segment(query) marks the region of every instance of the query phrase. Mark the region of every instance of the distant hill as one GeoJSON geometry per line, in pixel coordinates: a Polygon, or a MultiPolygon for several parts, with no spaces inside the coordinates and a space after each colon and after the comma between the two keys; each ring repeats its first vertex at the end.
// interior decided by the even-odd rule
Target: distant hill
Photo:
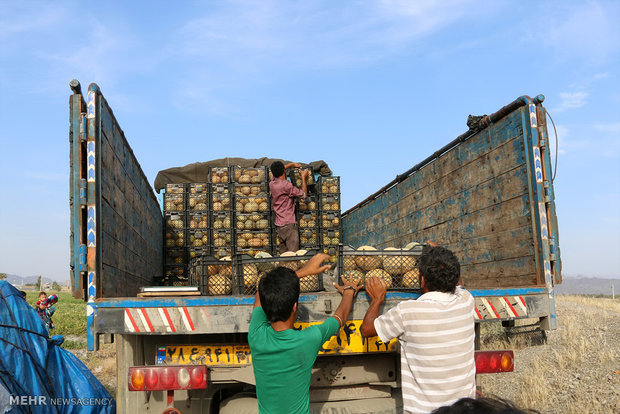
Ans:
{"type": "MultiPolygon", "coordinates": [[[[25,277],[17,275],[11,274],[7,274],[6,280],[10,283],[17,287],[27,284],[37,283],[38,279],[38,276],[29,276],[25,277]]],[[[51,279],[43,276],[42,280],[42,284],[46,285],[50,285],[55,281],[51,279]]],[[[68,281],[58,282],[61,286],[68,285],[68,281]]]]}
{"type": "Polygon", "coordinates": [[[562,283],[556,286],[555,290],[557,294],[571,294],[612,295],[612,283],[614,284],[616,296],[620,296],[620,279],[610,279],[591,277],[564,277],[562,283]]]}

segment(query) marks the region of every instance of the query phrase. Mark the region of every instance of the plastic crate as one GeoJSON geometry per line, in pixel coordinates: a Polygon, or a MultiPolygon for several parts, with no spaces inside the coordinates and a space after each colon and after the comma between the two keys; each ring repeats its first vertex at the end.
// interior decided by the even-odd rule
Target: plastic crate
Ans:
{"type": "Polygon", "coordinates": [[[239,231],[249,230],[264,231],[268,231],[271,227],[271,215],[268,213],[235,213],[235,229],[239,231]]]}
{"type": "Polygon", "coordinates": [[[172,286],[184,286],[188,285],[188,274],[186,265],[164,265],[164,276],[163,281],[165,285],[172,286]]]}
{"type": "Polygon", "coordinates": [[[187,207],[187,211],[207,211],[209,208],[209,198],[207,193],[196,193],[192,194],[188,194],[187,207]]]}
{"type": "Polygon", "coordinates": [[[209,191],[209,185],[206,183],[190,183],[188,186],[188,192],[191,194],[201,194],[208,193],[209,191]]]}
{"type": "Polygon", "coordinates": [[[166,184],[165,187],[165,194],[184,194],[187,190],[186,184],[180,183],[182,184],[166,184]]]}
{"type": "Polygon", "coordinates": [[[166,248],[185,247],[185,235],[186,229],[174,229],[166,229],[164,236],[164,247],[166,248]]]}
{"type": "Polygon", "coordinates": [[[186,212],[187,228],[190,229],[209,229],[209,212],[186,212]]]}
{"type": "Polygon", "coordinates": [[[222,184],[230,182],[230,167],[211,167],[209,176],[210,178],[210,183],[215,184],[222,184]]]}
{"type": "Polygon", "coordinates": [[[166,248],[164,256],[164,263],[167,265],[185,265],[187,262],[186,249],[182,247],[175,247],[173,248],[166,248]]]}
{"type": "Polygon", "coordinates": [[[231,260],[225,261],[209,256],[202,256],[191,260],[189,267],[189,280],[192,286],[198,286],[202,295],[208,295],[212,296],[219,295],[230,295],[232,292],[232,268],[233,264],[231,260]]]}
{"type": "Polygon", "coordinates": [[[321,213],[321,218],[320,225],[321,229],[341,229],[340,212],[338,211],[325,211],[321,213]]]}
{"type": "Polygon", "coordinates": [[[321,240],[319,236],[320,232],[317,226],[313,228],[299,228],[299,238],[300,246],[317,246],[321,244],[321,240]]]}
{"type": "Polygon", "coordinates": [[[318,182],[321,195],[326,195],[330,194],[335,195],[340,195],[340,177],[333,176],[331,177],[320,177],[318,182]]]}
{"type": "Polygon", "coordinates": [[[309,192],[315,192],[316,188],[315,187],[316,182],[315,180],[313,168],[310,166],[304,166],[301,168],[290,168],[288,172],[288,177],[292,184],[298,188],[302,188],[302,184],[301,171],[304,170],[309,170],[310,174],[308,177],[306,182],[309,192]]]}
{"type": "Polygon", "coordinates": [[[212,187],[211,200],[211,210],[214,212],[219,212],[230,211],[233,205],[232,193],[229,192],[228,186],[221,185],[217,185],[212,187]],[[217,192],[212,190],[216,190],[217,188],[217,192]]]}
{"type": "Polygon", "coordinates": [[[234,221],[232,213],[229,211],[212,211],[211,215],[212,223],[212,228],[215,230],[226,230],[231,231],[233,228],[234,221]]]}
{"type": "Polygon", "coordinates": [[[213,249],[217,249],[222,248],[230,250],[232,245],[233,235],[233,231],[231,230],[212,229],[211,234],[211,245],[213,249]]]}
{"type": "Polygon", "coordinates": [[[235,196],[235,211],[239,213],[264,213],[271,214],[271,209],[269,199],[267,195],[263,196],[235,196]]]}
{"type": "Polygon", "coordinates": [[[318,215],[316,211],[299,211],[297,215],[298,224],[300,229],[307,228],[317,228],[319,223],[318,219],[318,215]]]}
{"type": "Polygon", "coordinates": [[[245,167],[234,166],[232,173],[233,182],[240,184],[258,184],[267,183],[268,178],[269,176],[267,167],[257,167],[253,168],[245,167]]]}
{"type": "Polygon", "coordinates": [[[331,194],[326,195],[322,193],[319,200],[319,208],[321,212],[331,211],[332,212],[340,212],[340,196],[331,194]]]}
{"type": "Polygon", "coordinates": [[[220,259],[218,258],[228,257],[232,256],[232,248],[231,246],[219,247],[212,246],[211,249],[211,255],[214,257],[220,259]]]}
{"type": "Polygon", "coordinates": [[[165,212],[164,215],[164,225],[166,230],[171,229],[182,229],[186,227],[186,217],[185,213],[181,212],[165,212]]]}
{"type": "Polygon", "coordinates": [[[370,250],[355,250],[349,246],[341,247],[339,259],[342,262],[338,265],[342,268],[346,279],[348,277],[358,278],[365,281],[365,277],[376,276],[386,281],[389,290],[398,290],[415,291],[420,290],[420,284],[419,271],[417,267],[418,259],[422,252],[423,246],[419,245],[410,250],[400,249],[370,250]]]}
{"type": "Polygon", "coordinates": [[[260,196],[266,197],[269,193],[269,189],[266,183],[262,183],[260,184],[234,184],[234,192],[236,196],[251,196],[255,197],[260,196]]]}
{"type": "MultiPolygon", "coordinates": [[[[246,255],[236,255],[233,261],[233,281],[234,285],[233,289],[239,294],[253,295],[256,294],[258,282],[265,274],[279,266],[287,267],[295,271],[304,266],[315,254],[310,252],[302,256],[281,256],[257,258],[246,255]]],[[[320,291],[323,290],[322,274],[300,278],[300,292],[306,292],[320,291]]]]}
{"type": "Polygon", "coordinates": [[[164,193],[164,211],[172,212],[176,211],[181,212],[185,210],[185,194],[169,193],[164,193]]]}
{"type": "Polygon", "coordinates": [[[309,194],[306,198],[305,200],[299,200],[298,203],[297,209],[299,212],[312,211],[318,211],[319,203],[319,197],[315,194],[309,194]]]}
{"type": "Polygon", "coordinates": [[[336,246],[340,244],[342,239],[341,238],[341,231],[338,229],[331,229],[327,230],[321,229],[320,234],[320,241],[321,245],[326,246],[336,246]]]}
{"type": "Polygon", "coordinates": [[[272,252],[274,244],[272,229],[266,229],[264,230],[239,230],[235,231],[234,246],[234,253],[238,253],[244,249],[260,251],[265,251],[272,252]]]}
{"type": "Polygon", "coordinates": [[[187,247],[208,247],[210,244],[210,231],[207,229],[202,230],[198,229],[187,230],[186,240],[187,242],[187,247]]]}

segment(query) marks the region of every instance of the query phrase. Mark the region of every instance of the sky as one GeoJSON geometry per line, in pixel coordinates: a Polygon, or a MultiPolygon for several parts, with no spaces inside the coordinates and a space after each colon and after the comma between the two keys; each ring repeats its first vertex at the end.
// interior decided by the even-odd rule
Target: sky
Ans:
{"type": "Polygon", "coordinates": [[[159,170],[229,156],[252,158],[265,156],[305,162],[323,159],[342,180],[342,209],[351,207],[467,130],[466,116],[492,113],[522,95],[546,95],[545,105],[556,124],[559,142],[555,188],[563,275],[620,277],[620,1],[420,1],[390,0],[337,2],[331,1],[122,1],[88,2],[2,0],[0,6],[0,271],[24,276],[41,275],[60,281],[69,280],[69,80],[77,78],[85,91],[92,81],[100,86],[151,184],[159,170]]]}

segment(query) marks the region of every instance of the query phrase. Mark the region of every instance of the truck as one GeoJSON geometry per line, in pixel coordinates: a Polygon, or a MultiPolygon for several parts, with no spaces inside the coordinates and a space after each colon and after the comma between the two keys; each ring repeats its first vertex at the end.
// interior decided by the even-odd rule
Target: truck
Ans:
{"type": "MultiPolygon", "coordinates": [[[[69,141],[70,145],[71,281],[74,296],[86,300],[87,350],[97,350],[102,342],[114,341],[117,352],[117,403],[119,412],[169,413],[232,412],[223,405],[224,400],[253,393],[255,386],[247,335],[254,299],[251,295],[186,296],[179,294],[155,297],[139,297],[140,287],[153,285],[162,274],[162,209],[101,89],[93,82],[83,95],[79,81],[71,80],[69,141]]],[[[380,248],[404,245],[409,242],[431,240],[452,250],[460,260],[463,284],[475,298],[475,321],[477,340],[482,322],[500,322],[509,330],[524,319],[534,329],[543,332],[557,328],[553,286],[561,282],[561,264],[544,96],[522,96],[490,115],[470,118],[468,130],[342,214],[342,243],[355,247],[370,245],[380,248]]],[[[364,339],[358,330],[370,300],[360,291],[349,318],[338,336],[322,347],[313,369],[310,396],[312,413],[367,412],[396,413],[403,409],[400,399],[398,346],[394,341],[386,345],[376,338],[364,339]]],[[[298,328],[320,322],[332,314],[340,299],[339,293],[329,290],[300,294],[298,328]]],[[[512,354],[476,353],[477,373],[512,370],[512,354]]],[[[383,310],[420,296],[420,292],[388,291],[383,310]]]]}

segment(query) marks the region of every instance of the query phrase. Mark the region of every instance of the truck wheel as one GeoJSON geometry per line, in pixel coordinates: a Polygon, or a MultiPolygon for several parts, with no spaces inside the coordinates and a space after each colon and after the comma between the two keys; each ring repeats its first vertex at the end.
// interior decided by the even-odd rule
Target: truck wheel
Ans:
{"type": "Polygon", "coordinates": [[[221,414],[259,414],[257,398],[252,394],[239,393],[232,396],[226,399],[220,403],[219,412],[221,414]]]}

